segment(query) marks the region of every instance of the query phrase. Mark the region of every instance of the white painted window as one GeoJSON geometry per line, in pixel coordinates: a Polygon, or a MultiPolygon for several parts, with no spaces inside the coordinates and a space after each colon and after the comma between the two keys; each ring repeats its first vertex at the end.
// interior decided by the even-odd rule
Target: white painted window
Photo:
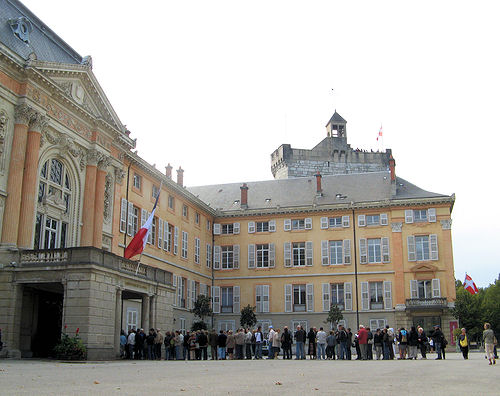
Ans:
{"type": "Polygon", "coordinates": [[[206,244],[206,264],[207,268],[211,268],[211,265],[212,249],[210,244],[206,244]]]}
{"type": "Polygon", "coordinates": [[[386,320],[384,319],[370,319],[369,322],[369,326],[372,333],[375,333],[377,329],[384,329],[386,325],[386,320]]]}
{"type": "Polygon", "coordinates": [[[234,332],[236,329],[234,320],[219,320],[217,323],[218,329],[219,331],[222,330],[225,332],[231,330],[234,332]]]}
{"type": "Polygon", "coordinates": [[[132,329],[136,329],[139,327],[138,318],[138,311],[136,308],[132,308],[128,307],[126,315],[127,321],[126,326],[127,324],[127,332],[132,329]]]}
{"type": "Polygon", "coordinates": [[[218,286],[211,286],[211,293],[212,309],[214,313],[220,313],[221,306],[220,302],[221,296],[220,287],[218,286]]]}
{"type": "Polygon", "coordinates": [[[233,306],[234,302],[233,293],[233,287],[222,287],[220,288],[221,298],[221,313],[233,313],[233,306]]]}
{"type": "Polygon", "coordinates": [[[182,258],[183,258],[187,259],[188,255],[188,233],[184,231],[182,231],[182,245],[181,254],[182,258]]]}
{"type": "Polygon", "coordinates": [[[199,238],[195,238],[195,250],[194,259],[195,263],[199,264],[200,262],[200,240],[199,238]]]}

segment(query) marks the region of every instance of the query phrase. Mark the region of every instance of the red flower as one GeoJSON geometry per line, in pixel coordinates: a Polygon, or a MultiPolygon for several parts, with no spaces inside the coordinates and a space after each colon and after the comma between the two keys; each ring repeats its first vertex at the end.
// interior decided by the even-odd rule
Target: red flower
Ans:
{"type": "Polygon", "coordinates": [[[76,333],[78,336],[79,330],[79,328],[76,329],[76,333]]]}
{"type": "Polygon", "coordinates": [[[65,323],[64,327],[65,331],[67,329],[67,325],[65,323]]]}

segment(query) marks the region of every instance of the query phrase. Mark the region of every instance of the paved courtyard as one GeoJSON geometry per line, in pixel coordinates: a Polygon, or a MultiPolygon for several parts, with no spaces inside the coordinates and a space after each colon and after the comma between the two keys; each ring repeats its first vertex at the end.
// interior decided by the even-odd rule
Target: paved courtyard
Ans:
{"type": "Polygon", "coordinates": [[[263,395],[282,394],[305,395],[463,395],[500,394],[500,365],[488,366],[483,353],[471,353],[469,361],[462,360],[461,354],[449,353],[445,361],[435,361],[435,354],[431,354],[429,360],[407,361],[324,361],[267,360],[257,361],[195,361],[191,362],[163,361],[127,361],[68,363],[52,361],[24,360],[0,360],[0,395],[138,395],[245,395],[250,394],[263,395]]]}

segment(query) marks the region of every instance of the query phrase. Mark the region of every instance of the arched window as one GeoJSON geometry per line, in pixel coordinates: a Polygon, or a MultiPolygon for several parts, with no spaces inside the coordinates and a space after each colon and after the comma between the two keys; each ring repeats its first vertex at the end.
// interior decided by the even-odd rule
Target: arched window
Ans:
{"type": "Polygon", "coordinates": [[[63,248],[67,246],[69,231],[69,221],[72,216],[72,209],[73,195],[71,177],[65,165],[57,159],[48,159],[41,168],[40,173],[38,196],[38,209],[36,219],[34,242],[34,249],[44,249],[63,248]]]}

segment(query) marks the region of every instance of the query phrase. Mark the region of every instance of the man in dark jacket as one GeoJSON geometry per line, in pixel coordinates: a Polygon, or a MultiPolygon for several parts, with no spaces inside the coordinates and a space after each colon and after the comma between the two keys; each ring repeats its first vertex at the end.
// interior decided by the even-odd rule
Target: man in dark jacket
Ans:
{"type": "Polygon", "coordinates": [[[351,348],[353,344],[353,333],[352,333],[350,328],[348,328],[347,331],[347,347],[346,351],[347,353],[346,358],[347,360],[351,360],[352,358],[351,352],[351,348]]]}
{"type": "Polygon", "coordinates": [[[220,334],[219,334],[217,339],[218,355],[218,359],[221,360],[225,360],[226,358],[226,345],[227,337],[224,333],[223,330],[220,330],[220,334]]]}
{"type": "Polygon", "coordinates": [[[150,360],[154,360],[155,358],[155,341],[156,335],[155,331],[152,327],[149,331],[148,335],[146,336],[147,352],[147,359],[150,360]]]}
{"type": "Polygon", "coordinates": [[[215,331],[215,329],[212,329],[209,334],[208,337],[208,342],[210,346],[211,355],[211,359],[213,360],[217,360],[217,335],[215,331]]]}
{"type": "Polygon", "coordinates": [[[304,347],[306,339],[306,333],[302,326],[297,326],[297,329],[295,333],[296,349],[296,360],[302,360],[306,359],[305,351],[304,347]]]}
{"type": "Polygon", "coordinates": [[[288,327],[285,326],[284,329],[283,333],[281,337],[281,346],[283,349],[283,358],[286,359],[291,359],[292,351],[292,342],[293,342],[291,333],[289,332],[288,327]]]}
{"type": "MultiPolygon", "coordinates": [[[[348,334],[344,327],[345,326],[339,325],[338,336],[338,340],[340,347],[340,359],[342,360],[346,360],[348,355],[347,356],[348,344],[348,334]]],[[[350,350],[350,346],[349,344],[349,348],[350,350]]]]}
{"type": "Polygon", "coordinates": [[[376,359],[379,361],[382,355],[383,345],[383,335],[380,329],[377,329],[375,334],[373,335],[374,347],[376,354],[376,359]]]}
{"type": "Polygon", "coordinates": [[[409,359],[411,360],[412,359],[416,360],[417,358],[418,337],[418,334],[414,326],[412,326],[409,333],[408,338],[409,359]]]}
{"type": "Polygon", "coordinates": [[[138,360],[142,360],[143,358],[143,353],[145,342],[144,344],[145,336],[145,335],[142,328],[136,332],[135,339],[135,359],[138,360]]]}
{"type": "Polygon", "coordinates": [[[444,336],[439,326],[436,325],[432,337],[434,343],[434,347],[436,351],[438,356],[437,356],[436,360],[441,360],[442,358],[442,344],[444,336]]]}
{"type": "Polygon", "coordinates": [[[201,330],[197,340],[199,345],[200,351],[200,359],[207,360],[208,356],[207,355],[208,342],[208,338],[205,330],[201,330]]]}

